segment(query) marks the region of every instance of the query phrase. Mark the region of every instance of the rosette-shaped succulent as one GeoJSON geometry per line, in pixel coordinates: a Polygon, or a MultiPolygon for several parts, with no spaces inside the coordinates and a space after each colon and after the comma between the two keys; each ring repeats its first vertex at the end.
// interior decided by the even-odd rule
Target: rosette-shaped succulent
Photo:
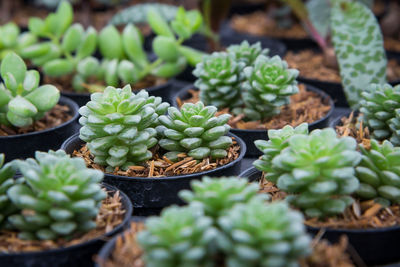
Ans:
{"type": "Polygon", "coordinates": [[[138,238],[139,243],[144,251],[144,259],[147,266],[181,267],[194,266],[213,266],[213,258],[210,256],[213,252],[212,245],[213,241],[217,235],[217,231],[212,226],[212,219],[203,216],[201,210],[196,210],[189,207],[182,208],[176,207],[170,207],[162,212],[161,216],[149,218],[146,222],[146,230],[139,233],[138,238]]]}
{"type": "Polygon", "coordinates": [[[18,127],[22,127],[30,125],[36,120],[41,119],[47,111],[53,108],[59,100],[60,94],[57,88],[51,85],[43,85],[38,87],[40,80],[39,72],[35,70],[28,70],[24,62],[19,56],[10,51],[2,61],[0,73],[4,83],[0,84],[0,124],[7,125],[12,125],[18,127]]]}
{"type": "Polygon", "coordinates": [[[342,213],[348,205],[352,203],[352,198],[349,196],[359,188],[359,182],[355,175],[355,168],[361,159],[361,154],[356,151],[356,143],[355,139],[348,137],[338,138],[334,130],[330,128],[320,130],[314,130],[309,135],[297,134],[289,138],[287,147],[278,155],[272,160],[273,169],[278,178],[276,182],[277,187],[281,190],[293,194],[287,198],[290,203],[302,209],[308,217],[317,217],[342,213]]]}
{"type": "Polygon", "coordinates": [[[400,203],[400,147],[395,147],[390,142],[386,140],[380,145],[377,141],[372,139],[368,149],[361,145],[360,146],[362,153],[362,159],[359,165],[356,169],[356,175],[360,182],[360,186],[357,191],[357,195],[363,198],[369,199],[376,198],[383,198],[395,203],[400,203]]]}
{"type": "Polygon", "coordinates": [[[35,159],[19,160],[14,163],[23,176],[26,183],[12,186],[7,193],[13,204],[17,206],[19,212],[8,217],[8,222],[14,227],[20,231],[19,238],[26,239],[37,239],[50,240],[59,237],[63,237],[68,238],[77,233],[82,233],[94,228],[96,224],[94,220],[98,213],[102,200],[106,197],[106,193],[101,188],[100,183],[103,178],[103,172],[96,170],[87,168],[83,159],[79,158],[72,158],[62,150],[54,151],[50,150],[48,153],[40,152],[36,152],[35,159]]]}
{"type": "Polygon", "coordinates": [[[211,178],[206,176],[200,181],[194,181],[190,184],[193,191],[185,190],[179,193],[180,197],[191,205],[195,205],[199,207],[203,210],[205,215],[210,217],[216,220],[228,211],[235,205],[238,203],[246,203],[253,199],[253,198],[263,196],[258,193],[259,186],[255,183],[249,184],[248,180],[237,177],[231,177],[211,178]]]}
{"type": "Polygon", "coordinates": [[[180,110],[174,107],[168,108],[168,116],[164,115],[159,117],[159,121],[164,127],[158,127],[158,131],[164,133],[164,138],[159,141],[159,145],[166,150],[171,151],[165,155],[172,160],[177,159],[177,154],[184,152],[195,159],[203,159],[209,156],[213,158],[222,158],[227,156],[227,150],[232,143],[232,138],[224,135],[229,131],[230,127],[227,123],[230,117],[229,113],[216,116],[217,108],[213,106],[205,106],[201,101],[195,104],[185,103],[180,110]]]}
{"type": "Polygon", "coordinates": [[[308,135],[308,123],[304,123],[294,128],[290,124],[281,129],[277,130],[268,130],[268,141],[262,140],[256,140],[255,143],[256,146],[263,154],[260,159],[253,162],[253,164],[258,170],[263,171],[266,179],[271,182],[276,183],[279,176],[274,171],[272,165],[272,161],[275,156],[279,155],[282,150],[286,148],[289,144],[287,141],[290,137],[296,134],[301,134],[308,135]]]}
{"type": "Polygon", "coordinates": [[[22,183],[22,179],[14,179],[15,171],[12,167],[12,163],[11,162],[4,165],[3,166],[5,158],[4,154],[0,154],[0,229],[6,221],[5,218],[9,215],[16,211],[16,207],[11,203],[7,194],[7,190],[12,186],[18,183],[22,183]]]}
{"type": "Polygon", "coordinates": [[[227,48],[227,52],[233,54],[238,61],[244,62],[246,66],[250,66],[255,62],[256,58],[260,55],[268,56],[269,50],[270,49],[262,49],[260,41],[252,45],[249,44],[247,40],[243,40],[241,44],[235,45],[231,45],[227,48]]]}
{"type": "Polygon", "coordinates": [[[311,239],[306,233],[303,223],[303,217],[299,212],[291,210],[285,202],[276,202],[268,204],[258,200],[254,200],[247,204],[238,204],[225,216],[219,219],[219,224],[222,230],[225,234],[226,238],[218,238],[217,242],[221,248],[225,251],[226,259],[226,266],[248,267],[253,266],[297,266],[300,258],[305,256],[310,253],[311,239]]]}
{"type": "Polygon", "coordinates": [[[298,93],[297,81],[296,81],[299,71],[295,69],[289,69],[287,62],[283,60],[277,55],[271,58],[261,55],[255,60],[253,66],[249,66],[244,69],[244,73],[246,77],[243,87],[244,90],[242,95],[245,106],[242,112],[245,114],[248,119],[255,120],[259,120],[267,118],[280,113],[280,108],[290,102],[289,96],[298,93]]]}
{"type": "Polygon", "coordinates": [[[397,146],[400,146],[400,108],[399,108],[395,110],[395,117],[389,120],[389,127],[392,132],[392,135],[390,139],[390,142],[397,146]]]}
{"type": "Polygon", "coordinates": [[[122,89],[117,89],[110,86],[105,89],[104,93],[93,93],[89,102],[85,106],[81,107],[79,111],[82,116],[79,121],[83,127],[80,130],[80,139],[87,142],[87,146],[91,154],[93,154],[95,163],[112,168],[119,166],[126,167],[144,162],[152,157],[152,153],[148,150],[156,145],[158,141],[156,137],[158,132],[155,129],[159,115],[164,114],[169,106],[169,104],[165,102],[159,97],[149,96],[148,92],[143,90],[134,95],[129,84],[122,89]]]}
{"type": "Polygon", "coordinates": [[[389,84],[380,85],[378,84],[371,84],[368,91],[362,92],[362,96],[360,112],[363,114],[364,121],[371,131],[372,137],[378,140],[390,140],[395,145],[400,145],[400,139],[397,130],[397,121],[392,119],[396,118],[396,109],[400,109],[400,85],[393,87],[389,84]]]}
{"type": "Polygon", "coordinates": [[[241,90],[241,85],[244,80],[243,68],[245,67],[245,63],[237,60],[233,55],[225,52],[215,52],[210,55],[203,57],[202,62],[197,64],[193,74],[198,78],[194,84],[200,91],[200,99],[207,105],[212,105],[219,108],[240,106],[242,103],[240,94],[241,90]]]}

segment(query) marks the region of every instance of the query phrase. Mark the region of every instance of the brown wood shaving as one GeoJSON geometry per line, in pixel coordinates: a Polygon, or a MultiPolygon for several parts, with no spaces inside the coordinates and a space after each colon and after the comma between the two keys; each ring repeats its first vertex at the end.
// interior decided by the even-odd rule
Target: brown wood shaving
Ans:
{"type": "MultiPolygon", "coordinates": [[[[327,67],[324,63],[324,57],[322,53],[311,50],[303,50],[298,52],[294,52],[290,51],[286,54],[285,59],[288,63],[291,68],[299,69],[301,77],[309,78],[324,81],[340,83],[341,79],[339,71],[335,69],[327,67]]],[[[388,60],[387,73],[387,77],[389,81],[399,80],[400,76],[400,64],[394,59],[388,60]]]]}
{"type": "Polygon", "coordinates": [[[245,33],[249,33],[255,35],[261,36],[263,35],[278,38],[296,38],[294,39],[308,38],[308,34],[304,29],[299,23],[294,23],[291,27],[287,28],[279,27],[274,19],[269,17],[266,12],[262,11],[258,11],[247,15],[235,15],[231,20],[230,24],[232,28],[239,32],[245,33]]]}
{"type": "MultiPolygon", "coordinates": [[[[125,171],[119,168],[115,168],[112,174],[133,177],[154,177],[173,176],[196,173],[211,170],[229,163],[237,159],[240,153],[240,147],[237,143],[233,137],[233,143],[228,150],[228,154],[225,158],[217,159],[213,159],[209,157],[202,160],[195,160],[183,153],[178,155],[181,159],[175,163],[165,158],[162,154],[159,147],[157,145],[153,150],[153,158],[143,164],[143,166],[131,166],[125,171]]],[[[73,156],[83,158],[87,166],[91,168],[100,170],[106,172],[104,167],[94,163],[94,157],[88,150],[86,144],[79,149],[73,152],[73,156]]]]}
{"type": "Polygon", "coordinates": [[[370,149],[370,133],[368,127],[364,127],[364,124],[362,119],[361,118],[361,114],[356,117],[355,117],[353,112],[348,116],[350,117],[345,117],[341,118],[341,124],[336,126],[336,133],[341,137],[349,136],[355,138],[358,144],[363,144],[366,149],[370,149]]]}
{"type": "MultiPolygon", "coordinates": [[[[354,229],[360,229],[375,228],[396,226],[400,224],[400,205],[396,204],[389,207],[384,207],[372,200],[362,201],[356,200],[351,206],[347,208],[343,214],[338,216],[327,218],[323,220],[316,218],[307,218],[304,224],[315,227],[354,229]]],[[[272,201],[277,201],[285,199],[288,194],[281,191],[271,182],[266,180],[263,173],[259,183],[260,186],[259,193],[268,193],[270,196],[272,201]]]]}
{"type": "Polygon", "coordinates": [[[107,198],[103,201],[96,219],[97,227],[83,235],[76,235],[70,240],[63,239],[61,238],[54,241],[50,240],[22,240],[17,237],[18,232],[12,231],[0,231],[0,252],[9,253],[39,251],[71,246],[85,242],[99,237],[108,232],[109,232],[122,223],[124,218],[125,210],[123,209],[119,191],[117,191],[111,196],[109,193],[107,198]]]}
{"type": "Polygon", "coordinates": [[[9,136],[34,132],[36,132],[48,129],[53,128],[66,122],[71,120],[72,116],[70,114],[70,108],[66,105],[61,105],[57,104],[54,108],[47,112],[43,118],[39,120],[34,122],[32,125],[25,127],[20,128],[11,126],[0,125],[0,136],[9,136]]]}
{"type": "MultiPolygon", "coordinates": [[[[57,87],[61,91],[72,93],[78,93],[80,92],[74,90],[72,84],[72,75],[64,75],[66,76],[54,77],[44,76],[44,84],[51,84],[57,87]]],[[[132,90],[139,90],[145,88],[149,88],[149,87],[161,85],[166,83],[167,79],[150,75],[148,75],[138,82],[132,86],[132,90]]],[[[105,86],[104,81],[99,81],[95,79],[92,79],[87,83],[91,85],[105,86]]],[[[89,93],[88,90],[80,93],[89,93]]]]}
{"type": "MultiPolygon", "coordinates": [[[[244,115],[240,114],[236,116],[232,114],[232,116],[228,123],[232,128],[241,129],[280,129],[287,125],[297,126],[304,122],[311,123],[324,117],[328,113],[331,108],[328,101],[323,101],[318,94],[306,90],[304,84],[299,84],[299,93],[292,96],[290,104],[283,107],[282,106],[281,113],[263,122],[259,121],[243,121],[244,115]]],[[[178,106],[181,106],[185,102],[195,103],[199,101],[199,91],[193,90],[189,90],[191,97],[185,100],[177,99],[178,106]]],[[[230,112],[228,108],[218,111],[217,115],[219,115],[230,112]]]]}
{"type": "MultiPolygon", "coordinates": [[[[144,267],[145,264],[142,258],[143,254],[143,251],[140,247],[137,241],[137,234],[141,231],[145,229],[144,223],[132,222],[130,229],[126,231],[116,239],[115,246],[109,258],[105,259],[100,259],[98,256],[96,260],[100,267],[144,267]]],[[[313,239],[313,251],[311,255],[306,258],[299,261],[300,267],[349,267],[354,266],[351,261],[348,252],[347,254],[348,241],[346,237],[341,237],[339,243],[331,245],[328,241],[317,238],[313,239]]],[[[221,263],[216,266],[225,266],[222,259],[221,263]]]]}

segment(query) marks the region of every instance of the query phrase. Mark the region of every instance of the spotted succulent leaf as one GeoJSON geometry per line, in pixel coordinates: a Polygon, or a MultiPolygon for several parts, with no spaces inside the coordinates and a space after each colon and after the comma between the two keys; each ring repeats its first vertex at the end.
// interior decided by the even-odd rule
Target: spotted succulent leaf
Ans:
{"type": "Polygon", "coordinates": [[[358,109],[362,91],[371,83],[385,84],[386,80],[386,71],[387,61],[383,45],[383,40],[380,28],[375,16],[369,8],[362,4],[355,1],[335,0],[333,2],[331,23],[332,39],[337,59],[339,64],[343,87],[349,104],[354,109],[358,109]]]}

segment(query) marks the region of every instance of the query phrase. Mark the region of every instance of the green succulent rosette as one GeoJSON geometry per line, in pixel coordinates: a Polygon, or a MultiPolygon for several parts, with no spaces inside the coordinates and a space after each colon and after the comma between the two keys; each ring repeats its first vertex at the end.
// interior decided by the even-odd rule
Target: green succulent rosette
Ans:
{"type": "Polygon", "coordinates": [[[257,42],[251,45],[249,43],[246,39],[242,43],[235,45],[231,45],[227,48],[227,52],[234,55],[234,56],[238,61],[243,62],[244,62],[246,66],[250,66],[255,63],[256,58],[260,55],[268,56],[269,50],[270,49],[262,49],[261,44],[260,42],[257,42]]]}
{"type": "Polygon", "coordinates": [[[90,153],[94,155],[94,162],[106,167],[110,170],[118,166],[125,168],[129,166],[140,164],[152,157],[152,152],[148,150],[158,144],[156,127],[158,123],[159,116],[165,113],[169,105],[159,97],[150,96],[144,89],[136,94],[132,92],[130,84],[121,89],[108,86],[103,93],[93,93],[89,102],[84,106],[80,108],[79,113],[83,116],[78,120],[82,126],[80,130],[80,139],[86,142],[90,153]]]}

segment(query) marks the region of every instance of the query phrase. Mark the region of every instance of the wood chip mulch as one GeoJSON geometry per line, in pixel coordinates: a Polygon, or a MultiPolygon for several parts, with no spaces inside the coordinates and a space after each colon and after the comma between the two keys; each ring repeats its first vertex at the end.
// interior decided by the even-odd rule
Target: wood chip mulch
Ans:
{"type": "Polygon", "coordinates": [[[362,144],[365,148],[369,149],[370,145],[370,133],[368,127],[364,126],[363,120],[361,119],[361,115],[355,116],[353,111],[349,116],[350,117],[345,117],[341,118],[341,125],[337,125],[335,129],[338,135],[338,136],[342,137],[349,136],[355,138],[358,144],[362,144]]]}
{"type": "MultiPolygon", "coordinates": [[[[316,52],[312,50],[303,50],[295,53],[290,51],[286,54],[285,59],[288,63],[291,68],[294,68],[300,70],[300,76],[306,78],[319,80],[324,81],[340,83],[341,81],[339,70],[327,67],[324,63],[324,58],[322,53],[316,52]]],[[[400,79],[400,64],[394,59],[388,59],[387,77],[389,81],[394,81],[400,79]]]]}
{"type": "Polygon", "coordinates": [[[400,52],[400,39],[397,39],[389,37],[384,37],[384,46],[387,51],[391,51],[400,52]]]}
{"type": "Polygon", "coordinates": [[[46,113],[46,114],[41,120],[35,121],[32,125],[25,127],[19,128],[10,126],[0,125],[0,136],[9,136],[34,132],[36,132],[48,129],[53,128],[66,122],[71,120],[72,116],[70,114],[70,108],[65,105],[61,105],[57,104],[53,109],[46,113]]]}
{"type": "Polygon", "coordinates": [[[78,235],[70,240],[60,238],[60,239],[54,241],[50,240],[38,241],[40,240],[22,240],[17,237],[18,232],[12,231],[0,231],[0,252],[11,253],[41,251],[71,246],[85,242],[98,237],[112,230],[116,227],[121,224],[124,218],[125,211],[122,206],[121,198],[118,190],[113,196],[109,195],[102,203],[99,213],[96,218],[97,227],[94,229],[83,235],[78,235]]]}
{"type": "Polygon", "coordinates": [[[238,32],[247,33],[260,36],[268,36],[278,38],[293,38],[297,39],[308,38],[308,34],[304,29],[299,23],[295,23],[289,28],[285,28],[279,27],[274,19],[268,17],[267,13],[263,11],[258,11],[247,15],[236,15],[231,19],[230,26],[238,32]]]}
{"type": "MultiPolygon", "coordinates": [[[[363,201],[357,200],[349,207],[348,207],[342,215],[321,220],[317,218],[306,219],[305,224],[315,227],[324,228],[362,229],[371,228],[389,227],[399,225],[400,223],[400,206],[397,204],[389,207],[385,207],[380,204],[373,201],[374,200],[363,201]]],[[[288,194],[279,190],[272,182],[266,180],[263,175],[259,182],[259,193],[268,193],[270,196],[272,201],[283,200],[288,194]]]]}
{"type": "MultiPolygon", "coordinates": [[[[217,115],[228,113],[232,115],[232,116],[228,123],[232,128],[241,129],[280,129],[287,125],[297,126],[304,122],[311,123],[324,117],[330,110],[330,106],[328,101],[324,101],[319,95],[311,91],[307,91],[304,84],[299,84],[299,93],[291,96],[289,105],[282,107],[281,113],[263,122],[259,121],[244,121],[244,115],[242,114],[236,116],[230,113],[228,108],[219,111],[217,115]]],[[[195,103],[199,101],[199,91],[189,90],[191,97],[184,100],[177,98],[178,107],[182,105],[186,102],[195,103]]]]}
{"type": "MultiPolygon", "coordinates": [[[[197,160],[190,157],[183,153],[179,155],[180,161],[174,163],[164,156],[158,154],[162,154],[157,145],[153,150],[153,158],[144,163],[142,166],[130,166],[128,170],[123,170],[118,167],[117,166],[111,174],[132,177],[156,177],[173,176],[196,173],[207,171],[227,164],[238,158],[240,153],[240,147],[233,137],[233,143],[229,149],[227,157],[220,159],[212,159],[209,157],[202,160],[197,160]]],[[[94,163],[94,157],[88,150],[86,144],[79,149],[73,152],[73,156],[83,158],[88,167],[106,172],[104,167],[94,163]]]]}
{"type": "MultiPolygon", "coordinates": [[[[144,223],[132,222],[129,230],[125,231],[122,235],[118,236],[113,250],[110,254],[109,258],[105,259],[100,259],[98,256],[96,260],[100,267],[144,267],[145,264],[142,258],[143,252],[137,241],[137,234],[141,231],[145,229],[144,223]]],[[[313,251],[311,255],[306,258],[299,261],[300,267],[317,267],[321,266],[328,267],[349,267],[354,266],[347,251],[348,245],[348,241],[345,236],[341,237],[340,241],[336,244],[331,245],[328,241],[320,239],[319,235],[313,240],[312,245],[313,251]]]]}
{"type": "MultiPolygon", "coordinates": [[[[64,75],[66,76],[54,77],[44,76],[44,84],[51,84],[58,88],[61,91],[72,93],[78,93],[80,92],[74,90],[72,84],[72,75],[64,75]]],[[[143,79],[132,86],[132,89],[135,90],[145,89],[151,87],[161,85],[166,83],[167,79],[150,75],[148,75],[143,79]]],[[[88,84],[83,86],[87,86],[88,90],[80,93],[93,93],[97,91],[94,89],[89,90],[89,87],[92,86],[91,88],[96,88],[96,86],[103,87],[105,86],[104,82],[100,82],[94,79],[95,80],[90,80],[88,84]]]]}

